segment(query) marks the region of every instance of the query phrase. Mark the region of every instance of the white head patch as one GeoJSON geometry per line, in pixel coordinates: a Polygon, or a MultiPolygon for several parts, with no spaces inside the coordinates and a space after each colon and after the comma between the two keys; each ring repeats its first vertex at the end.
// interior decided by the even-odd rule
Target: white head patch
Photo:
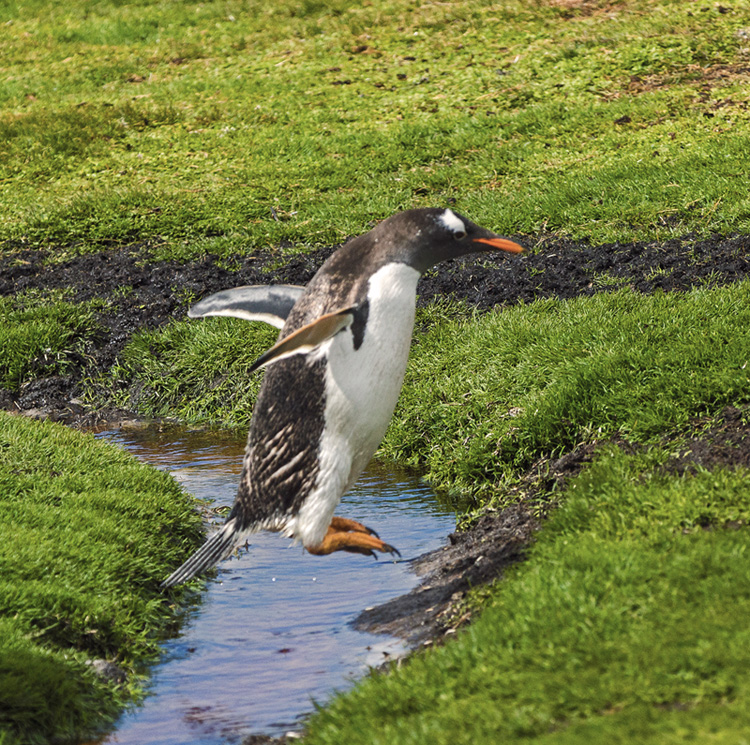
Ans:
{"type": "Polygon", "coordinates": [[[462,220],[453,212],[449,209],[446,209],[440,217],[439,220],[445,227],[455,233],[466,233],[466,229],[462,220]]]}

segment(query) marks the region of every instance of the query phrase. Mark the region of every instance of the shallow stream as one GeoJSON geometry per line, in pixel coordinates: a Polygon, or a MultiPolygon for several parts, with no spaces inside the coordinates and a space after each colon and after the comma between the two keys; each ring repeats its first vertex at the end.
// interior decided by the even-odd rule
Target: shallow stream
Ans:
{"type": "MultiPolygon", "coordinates": [[[[301,719],[313,709],[313,701],[324,702],[333,691],[346,688],[369,668],[406,651],[400,640],[355,631],[350,623],[366,607],[380,604],[415,587],[417,579],[409,568],[408,560],[440,546],[456,523],[452,509],[444,507],[420,478],[374,463],[344,498],[337,514],[362,521],[402,552],[402,562],[339,552],[326,557],[314,557],[278,534],[260,533],[252,538],[250,551],[221,565],[217,579],[209,582],[200,604],[193,609],[179,637],[163,643],[163,660],[152,669],[150,695],[143,704],[125,713],[114,732],[101,742],[110,745],[220,745],[238,742],[249,733],[281,734],[302,728],[301,719]]],[[[244,436],[213,431],[149,426],[102,432],[97,435],[121,446],[144,461],[171,473],[189,492],[218,506],[233,503],[244,449],[244,436]]]]}

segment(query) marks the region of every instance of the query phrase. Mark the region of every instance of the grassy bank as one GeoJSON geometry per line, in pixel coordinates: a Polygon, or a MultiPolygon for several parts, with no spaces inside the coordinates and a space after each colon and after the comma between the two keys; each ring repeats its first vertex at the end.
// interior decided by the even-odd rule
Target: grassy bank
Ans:
{"type": "MultiPolygon", "coordinates": [[[[416,344],[401,405],[386,442],[386,453],[422,465],[442,487],[463,486],[486,498],[507,499],[528,466],[590,441],[628,440],[624,450],[609,444],[565,492],[525,562],[495,587],[479,621],[443,648],[421,653],[387,675],[375,674],[312,718],[306,743],[468,742],[610,743],[744,742],[749,739],[746,609],[750,600],[750,564],[747,549],[749,471],[745,468],[705,470],[680,468],[679,457],[690,450],[684,435],[701,429],[711,447],[710,416],[725,406],[750,404],[750,337],[746,331],[749,286],[745,283],[730,288],[645,297],[623,292],[565,303],[541,302],[485,318],[438,324],[416,344]]],[[[736,443],[724,453],[728,461],[747,462],[736,443]]]]}
{"type": "Polygon", "coordinates": [[[21,293],[11,297],[0,297],[0,348],[4,349],[0,362],[0,388],[17,391],[24,384],[34,379],[64,374],[79,369],[85,362],[86,354],[97,335],[98,327],[94,318],[94,310],[105,302],[76,303],[65,300],[62,294],[21,293]]]}
{"type": "Polygon", "coordinates": [[[750,284],[743,282],[730,287],[645,296],[626,290],[566,302],[541,301],[459,321],[446,319],[416,339],[403,393],[383,450],[400,461],[421,467],[439,489],[458,489],[487,499],[499,486],[525,472],[538,457],[558,457],[581,443],[616,437],[644,443],[685,427],[690,419],[716,412],[726,405],[750,404],[750,284]]]}
{"type": "Polygon", "coordinates": [[[632,457],[614,447],[603,449],[590,469],[576,480],[532,547],[529,558],[496,587],[491,600],[478,621],[444,648],[420,653],[389,675],[374,674],[313,717],[306,743],[475,743],[479,742],[570,743],[741,743],[750,739],[750,661],[746,618],[750,608],[750,559],[747,548],[747,526],[750,515],[747,492],[750,475],[747,470],[675,474],[665,468],[674,454],[659,447],[632,457]]]}
{"type": "MultiPolygon", "coordinates": [[[[380,454],[422,469],[437,489],[458,491],[484,501],[502,492],[502,486],[524,473],[537,458],[560,455],[581,443],[615,437],[644,442],[684,427],[690,419],[720,410],[724,405],[750,404],[750,285],[745,282],[722,288],[645,296],[625,290],[565,302],[546,300],[479,315],[445,304],[420,313],[408,370],[402,395],[380,454]]],[[[175,323],[163,331],[144,332],[130,343],[113,374],[114,383],[130,379],[130,394],[118,401],[153,416],[176,414],[180,419],[236,425],[247,421],[262,375],[247,376],[247,369],[276,334],[263,325],[224,319],[175,323]]]]}
{"type": "MultiPolygon", "coordinates": [[[[550,496],[560,503],[524,564],[483,597],[486,606],[478,622],[444,648],[420,654],[387,675],[375,674],[313,718],[307,741],[312,743],[507,742],[680,742],[686,732],[696,741],[737,742],[750,735],[746,614],[750,600],[750,562],[746,552],[750,474],[746,469],[687,470],[678,463],[688,437],[711,429],[713,419],[727,406],[750,406],[750,284],[743,282],[729,287],[647,296],[624,290],[566,302],[540,301],[478,316],[448,305],[422,312],[404,391],[381,453],[424,469],[437,486],[474,495],[475,505],[508,502],[528,469],[585,443],[626,441],[626,449],[604,444],[593,463],[563,494],[540,494],[538,508],[545,510],[550,496]]],[[[211,319],[139,337],[125,356],[142,400],[186,417],[212,415],[229,421],[251,407],[252,393],[239,360],[229,375],[243,384],[220,407],[213,391],[226,384],[233,325],[238,339],[260,339],[245,322],[211,319]],[[191,386],[190,375],[198,358],[206,361],[199,385],[191,386]],[[211,362],[200,349],[216,350],[211,362]]],[[[256,351],[251,349],[242,365],[248,366],[256,351]]]]}
{"type": "Polygon", "coordinates": [[[126,701],[139,695],[143,665],[157,656],[159,636],[175,626],[177,610],[159,589],[159,583],[201,538],[201,522],[190,500],[170,477],[142,464],[115,447],[57,425],[34,422],[0,412],[0,662],[0,737],[4,743],[37,743],[74,739],[111,721],[126,701]],[[128,678],[108,681],[94,674],[93,660],[105,660],[116,665],[128,678]]]}
{"type": "Polygon", "coordinates": [[[175,416],[184,421],[217,423],[226,426],[247,426],[262,378],[260,374],[251,375],[247,372],[255,360],[275,342],[279,330],[264,324],[238,323],[236,319],[211,319],[208,324],[185,321],[173,323],[163,330],[138,332],[123,351],[116,366],[98,383],[100,399],[112,400],[124,408],[137,411],[149,417],[175,416]]]}

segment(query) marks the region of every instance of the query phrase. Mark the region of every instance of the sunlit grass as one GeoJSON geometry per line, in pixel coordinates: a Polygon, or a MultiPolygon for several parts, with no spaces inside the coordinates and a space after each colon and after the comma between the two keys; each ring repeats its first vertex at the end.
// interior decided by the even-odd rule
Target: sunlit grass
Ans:
{"type": "Polygon", "coordinates": [[[750,287],[744,282],[730,287],[646,296],[625,290],[567,301],[544,300],[465,320],[444,320],[416,338],[402,396],[382,450],[385,454],[423,468],[436,487],[488,495],[499,485],[525,471],[538,457],[558,456],[581,443],[617,436],[643,442],[684,427],[691,418],[716,411],[723,406],[750,403],[750,287]]]}
{"type": "Polygon", "coordinates": [[[440,649],[419,654],[387,675],[374,674],[314,716],[305,743],[475,743],[479,742],[608,743],[744,742],[750,734],[748,632],[744,619],[750,610],[750,561],[746,543],[750,510],[746,496],[750,475],[745,469],[679,476],[661,470],[671,454],[659,448],[631,457],[616,448],[607,448],[567,492],[565,503],[553,514],[526,561],[495,588],[493,599],[470,628],[440,649]]]}
{"type": "Polygon", "coordinates": [[[601,240],[748,229],[749,206],[742,165],[750,151],[741,9],[700,11],[685,3],[647,0],[610,5],[503,2],[417,5],[397,0],[355,6],[344,2],[264,5],[259,3],[25,4],[8,8],[10,23],[0,27],[7,83],[0,94],[0,179],[6,187],[0,200],[0,239],[24,237],[36,244],[73,244],[78,252],[109,242],[159,238],[164,251],[221,235],[227,252],[288,240],[307,245],[336,242],[399,209],[456,199],[459,208],[502,233],[534,233],[546,228],[601,240]]]}
{"type": "Polygon", "coordinates": [[[201,539],[201,521],[191,501],[171,477],[145,465],[115,447],[55,424],[34,422],[0,412],[0,639],[0,731],[27,743],[79,738],[82,733],[110,722],[124,702],[138,693],[143,664],[158,655],[158,635],[175,623],[175,609],[159,588],[159,583],[201,539]],[[99,658],[113,661],[130,676],[124,686],[98,679],[87,661],[99,658]]]}
{"type": "Polygon", "coordinates": [[[275,342],[278,331],[263,324],[250,324],[219,318],[198,322],[190,321],[174,323],[162,331],[137,333],[123,352],[117,365],[98,382],[100,396],[114,397],[116,404],[150,417],[177,416],[184,422],[214,421],[227,426],[247,426],[262,377],[262,373],[248,374],[248,370],[257,357],[275,342]]]}

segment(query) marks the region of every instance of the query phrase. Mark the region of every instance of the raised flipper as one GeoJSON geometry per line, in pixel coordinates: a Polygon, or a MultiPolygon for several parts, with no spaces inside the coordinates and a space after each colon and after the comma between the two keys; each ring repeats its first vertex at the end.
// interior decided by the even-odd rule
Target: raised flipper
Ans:
{"type": "Polygon", "coordinates": [[[251,372],[264,366],[296,354],[307,354],[321,344],[352,324],[357,310],[356,306],[324,315],[312,322],[303,326],[277,343],[254,362],[249,371],[251,372]]]}
{"type": "Polygon", "coordinates": [[[229,316],[251,321],[259,321],[267,323],[278,328],[282,328],[287,317],[292,308],[304,291],[304,287],[292,285],[255,285],[251,286],[243,286],[218,292],[203,299],[189,309],[188,315],[191,319],[209,316],[229,316]]]}

